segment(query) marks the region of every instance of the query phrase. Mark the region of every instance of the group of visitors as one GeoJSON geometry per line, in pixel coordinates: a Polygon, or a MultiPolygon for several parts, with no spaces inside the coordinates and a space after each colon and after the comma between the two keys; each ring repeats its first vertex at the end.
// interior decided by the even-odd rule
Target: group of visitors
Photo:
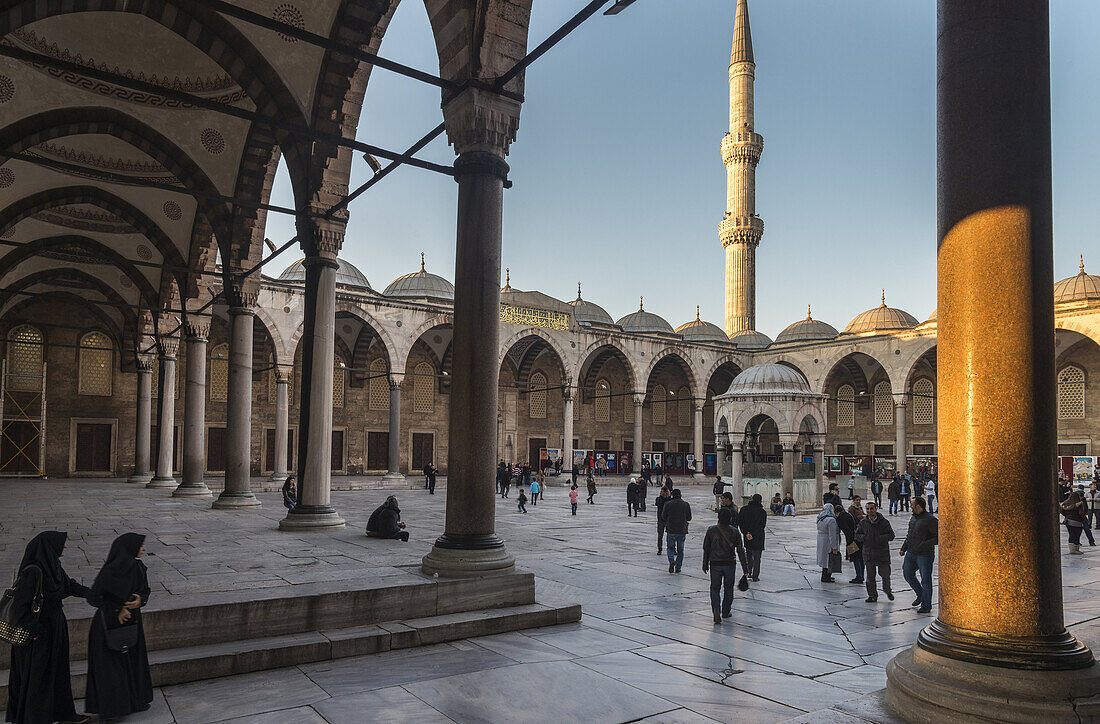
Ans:
{"type": "MultiPolygon", "coordinates": [[[[496,474],[496,492],[505,498],[509,497],[508,493],[512,486],[531,486],[533,470],[528,461],[516,466],[501,459],[498,464],[496,474]]],[[[544,483],[545,477],[544,469],[540,466],[538,470],[534,473],[541,487],[544,483]]]]}
{"type": "Polygon", "coordinates": [[[770,502],[769,506],[772,514],[775,515],[794,516],[796,513],[795,506],[795,502],[790,492],[788,492],[781,498],[780,493],[776,492],[770,502]]]}
{"type": "Polygon", "coordinates": [[[1091,482],[1087,491],[1079,485],[1077,491],[1068,486],[1063,486],[1062,500],[1059,505],[1059,511],[1063,517],[1068,534],[1069,554],[1074,555],[1082,555],[1080,540],[1082,533],[1086,536],[1090,546],[1096,546],[1092,530],[1095,524],[1100,521],[1100,491],[1096,482],[1091,482]]]}

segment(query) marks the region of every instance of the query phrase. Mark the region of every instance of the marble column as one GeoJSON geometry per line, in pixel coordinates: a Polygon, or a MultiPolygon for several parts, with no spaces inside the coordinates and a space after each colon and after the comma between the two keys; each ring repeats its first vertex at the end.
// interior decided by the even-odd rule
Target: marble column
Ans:
{"type": "Polygon", "coordinates": [[[200,318],[197,322],[190,319],[185,323],[186,367],[182,482],[173,493],[174,497],[210,496],[211,492],[204,481],[205,463],[205,422],[206,379],[209,320],[200,318]]]}
{"type": "Polygon", "coordinates": [[[563,453],[562,455],[564,468],[571,473],[573,457],[574,417],[574,393],[571,385],[565,385],[562,390],[563,394],[563,453]]]}
{"type": "Polygon", "coordinates": [[[698,463],[697,468],[698,472],[702,473],[703,469],[704,454],[703,451],[703,405],[697,401],[694,408],[693,451],[695,459],[698,463]]]}
{"type": "Polygon", "coordinates": [[[1064,623],[1054,460],[1056,450],[1049,32],[1049,9],[1046,0],[940,0],[938,14],[938,347],[940,558],[938,617],[919,634],[916,645],[888,663],[886,701],[895,711],[930,722],[989,720],[1012,722],[1100,721],[1100,671],[1089,648],[1068,632],[1064,623]]]}
{"type": "Polygon", "coordinates": [[[634,473],[641,471],[642,459],[641,455],[644,450],[642,436],[643,438],[643,417],[645,393],[636,393],[633,397],[634,412],[633,435],[633,457],[634,473]]]}
{"type": "Polygon", "coordinates": [[[735,504],[740,506],[743,500],[744,494],[743,465],[743,445],[738,442],[731,441],[729,447],[731,457],[730,474],[732,486],[732,492],[735,504]]]}
{"type": "Polygon", "coordinates": [[[152,412],[151,408],[152,386],[152,359],[145,355],[140,355],[137,361],[137,399],[135,441],[135,457],[134,472],[127,482],[147,484],[153,476],[150,468],[151,446],[151,424],[152,412]]]}
{"type": "Polygon", "coordinates": [[[158,434],[158,454],[156,464],[156,474],[145,487],[151,488],[175,488],[178,483],[173,475],[175,418],[175,389],[178,342],[177,338],[161,341],[160,360],[158,434]]]}
{"type": "Polygon", "coordinates": [[[815,477],[816,489],[816,495],[815,502],[823,499],[825,491],[824,474],[824,444],[823,440],[815,440],[813,443],[813,453],[815,477]]]}
{"type": "Polygon", "coordinates": [[[251,410],[252,396],[254,312],[250,305],[234,305],[229,308],[230,326],[229,334],[225,470],[225,488],[212,506],[217,509],[237,509],[259,506],[260,502],[251,489],[251,410]]]}
{"type": "Polygon", "coordinates": [[[289,385],[290,373],[286,368],[276,363],[275,371],[276,399],[274,442],[274,457],[273,472],[269,479],[273,482],[284,482],[289,474],[287,469],[289,421],[289,385]]]}
{"type": "Polygon", "coordinates": [[[795,451],[795,445],[783,440],[782,445],[782,484],[783,492],[790,492],[794,495],[794,473],[795,451]]]}
{"type": "Polygon", "coordinates": [[[509,167],[500,155],[483,150],[462,151],[454,164],[458,195],[451,404],[450,408],[448,480],[445,531],[422,561],[422,571],[456,578],[514,571],[515,561],[495,532],[494,472],[496,461],[493,443],[498,411],[500,268],[502,237],[503,188],[509,167]]]}
{"type": "Polygon", "coordinates": [[[716,453],[716,466],[715,475],[719,477],[726,477],[726,467],[727,435],[717,435],[715,439],[716,453]]]}
{"type": "Polygon", "coordinates": [[[318,237],[323,254],[307,255],[304,264],[306,273],[304,326],[298,438],[298,503],[279,524],[279,530],[319,530],[345,527],[345,522],[331,505],[332,394],[335,352],[335,290],[337,268],[336,253],[342,242],[342,232],[334,228],[310,230],[318,237]]]}
{"type": "Polygon", "coordinates": [[[906,418],[907,402],[903,399],[895,402],[894,410],[896,432],[895,449],[895,453],[898,472],[903,474],[906,470],[907,446],[907,439],[906,418]]]}
{"type": "Polygon", "coordinates": [[[400,473],[401,409],[401,386],[402,375],[390,373],[389,378],[389,424],[388,447],[388,470],[382,479],[389,484],[404,484],[405,476],[400,473]]]}

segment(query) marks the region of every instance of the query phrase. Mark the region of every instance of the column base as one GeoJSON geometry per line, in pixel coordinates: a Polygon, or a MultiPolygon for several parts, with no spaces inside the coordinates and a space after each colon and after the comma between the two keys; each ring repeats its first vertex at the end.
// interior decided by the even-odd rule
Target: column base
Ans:
{"type": "Polygon", "coordinates": [[[344,528],[346,523],[331,506],[300,506],[288,510],[287,516],[279,522],[279,531],[309,531],[344,528]]]}
{"type": "Polygon", "coordinates": [[[127,480],[128,483],[142,484],[146,484],[150,482],[152,477],[152,473],[133,473],[127,480]]]}
{"type": "Polygon", "coordinates": [[[179,481],[172,477],[165,477],[153,476],[146,485],[147,488],[173,488],[178,487],[179,481]]]}
{"type": "Polygon", "coordinates": [[[267,479],[271,482],[284,482],[289,476],[289,472],[275,472],[267,479]]]}
{"type": "Polygon", "coordinates": [[[406,482],[406,476],[405,476],[399,472],[395,472],[391,471],[386,473],[382,478],[383,482],[391,483],[404,486],[406,482]]]}
{"type": "Polygon", "coordinates": [[[428,575],[436,575],[449,578],[461,578],[478,577],[511,573],[515,571],[515,560],[506,549],[502,540],[493,535],[451,535],[445,534],[435,541],[432,549],[422,560],[422,572],[428,575]]]}
{"type": "Polygon", "coordinates": [[[248,491],[223,491],[216,500],[212,503],[212,509],[224,509],[231,510],[244,508],[257,507],[262,504],[250,490],[248,491]]]}
{"type": "Polygon", "coordinates": [[[203,481],[198,483],[182,483],[172,492],[172,497],[212,497],[212,492],[203,481]]]}
{"type": "Polygon", "coordinates": [[[1049,724],[1100,720],[1100,667],[1096,664],[1076,670],[1031,670],[979,664],[941,656],[916,645],[897,655],[887,665],[886,703],[905,720],[914,724],[961,724],[979,721],[997,721],[1023,724],[1040,721],[1049,724]]]}

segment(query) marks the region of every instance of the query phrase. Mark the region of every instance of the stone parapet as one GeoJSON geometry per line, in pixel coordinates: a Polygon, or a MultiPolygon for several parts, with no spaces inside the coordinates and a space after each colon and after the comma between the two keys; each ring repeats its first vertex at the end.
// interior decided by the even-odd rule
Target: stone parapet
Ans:
{"type": "Polygon", "coordinates": [[[762,219],[756,216],[740,216],[728,215],[719,223],[719,236],[724,248],[736,243],[758,245],[764,231],[764,223],[762,219]]]}
{"type": "Polygon", "coordinates": [[[748,131],[726,133],[721,142],[721,152],[724,165],[728,167],[737,161],[750,163],[755,166],[761,158],[763,147],[763,138],[760,134],[748,131]]]}

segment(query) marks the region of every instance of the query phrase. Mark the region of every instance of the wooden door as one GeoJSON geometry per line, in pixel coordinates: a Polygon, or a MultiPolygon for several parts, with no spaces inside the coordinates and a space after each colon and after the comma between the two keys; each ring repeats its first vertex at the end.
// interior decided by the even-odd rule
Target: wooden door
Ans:
{"type": "Polygon", "coordinates": [[[273,429],[266,429],[264,435],[265,435],[264,442],[265,447],[263,469],[265,471],[274,471],[275,467],[275,449],[276,431],[273,429]]]}
{"type": "Polygon", "coordinates": [[[422,470],[427,463],[433,461],[434,457],[434,433],[413,433],[412,438],[412,471],[422,470]]]}
{"type": "Polygon", "coordinates": [[[25,421],[12,421],[4,424],[2,440],[0,438],[0,473],[7,475],[39,475],[37,464],[39,459],[39,451],[38,428],[32,423],[25,421]]]}
{"type": "Polygon", "coordinates": [[[369,431],[367,434],[367,470],[388,470],[388,455],[389,433],[384,431],[369,431]]]}
{"type": "Polygon", "coordinates": [[[224,472],[226,460],[226,427],[211,427],[206,430],[207,450],[206,467],[209,472],[224,472]]]}
{"type": "Polygon", "coordinates": [[[344,471],[344,430],[332,430],[331,457],[331,471],[344,471]]]}
{"type": "Polygon", "coordinates": [[[531,438],[529,441],[529,450],[527,460],[533,470],[539,470],[540,452],[542,449],[547,447],[547,443],[546,438],[531,438]]]}
{"type": "Polygon", "coordinates": [[[112,425],[108,423],[76,423],[76,456],[74,472],[111,472],[112,425]]]}

